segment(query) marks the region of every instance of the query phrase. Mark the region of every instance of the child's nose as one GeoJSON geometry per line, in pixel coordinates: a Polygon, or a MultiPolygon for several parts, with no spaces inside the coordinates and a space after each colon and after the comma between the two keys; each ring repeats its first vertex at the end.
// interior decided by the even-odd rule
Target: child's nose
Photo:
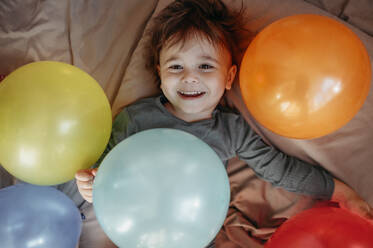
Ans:
{"type": "Polygon", "coordinates": [[[182,80],[185,83],[195,83],[199,82],[199,80],[197,74],[195,73],[191,70],[184,70],[184,72],[182,80]]]}

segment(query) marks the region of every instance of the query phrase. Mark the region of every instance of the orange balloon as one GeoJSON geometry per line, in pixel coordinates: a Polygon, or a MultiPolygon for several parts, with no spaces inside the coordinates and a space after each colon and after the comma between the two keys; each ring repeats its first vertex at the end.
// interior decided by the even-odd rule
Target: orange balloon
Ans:
{"type": "Polygon", "coordinates": [[[316,138],[333,132],[350,121],[362,106],[369,92],[371,77],[371,66],[368,54],[364,46],[357,36],[346,26],[330,18],[316,15],[305,14],[292,16],[281,19],[269,25],[258,34],[247,49],[243,58],[240,71],[240,85],[242,95],[248,109],[256,120],[265,127],[277,134],[288,137],[302,139],[316,138]]]}

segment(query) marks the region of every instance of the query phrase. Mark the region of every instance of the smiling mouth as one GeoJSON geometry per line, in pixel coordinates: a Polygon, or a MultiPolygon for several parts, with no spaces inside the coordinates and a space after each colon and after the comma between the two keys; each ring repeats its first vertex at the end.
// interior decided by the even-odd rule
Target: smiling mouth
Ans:
{"type": "Polygon", "coordinates": [[[203,96],[206,92],[200,91],[177,91],[178,95],[182,97],[184,99],[195,99],[203,96]]]}

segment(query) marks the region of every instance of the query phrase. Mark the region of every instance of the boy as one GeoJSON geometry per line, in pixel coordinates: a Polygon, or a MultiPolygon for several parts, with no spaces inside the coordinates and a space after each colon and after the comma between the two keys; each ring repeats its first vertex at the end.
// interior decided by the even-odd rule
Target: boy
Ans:
{"type": "MultiPolygon", "coordinates": [[[[105,154],[123,139],[137,132],[153,128],[174,128],[189,132],[200,138],[213,148],[225,164],[231,158],[237,156],[248,163],[254,170],[258,176],[270,182],[275,186],[282,187],[290,191],[309,195],[321,199],[329,199],[339,202],[342,208],[348,209],[366,218],[372,218],[372,211],[369,205],[363,200],[349,187],[338,180],[334,179],[323,168],[311,165],[283,153],[270,146],[266,145],[241,116],[224,110],[218,105],[225,91],[230,89],[236,75],[237,67],[234,57],[239,31],[243,32],[239,26],[240,14],[229,12],[224,4],[218,0],[176,0],[164,9],[155,20],[151,35],[149,65],[157,75],[162,92],[161,96],[141,100],[125,108],[115,119],[111,138],[105,154]]],[[[81,170],[76,173],[76,180],[80,194],[89,202],[92,202],[92,184],[97,169],[81,170]]]]}

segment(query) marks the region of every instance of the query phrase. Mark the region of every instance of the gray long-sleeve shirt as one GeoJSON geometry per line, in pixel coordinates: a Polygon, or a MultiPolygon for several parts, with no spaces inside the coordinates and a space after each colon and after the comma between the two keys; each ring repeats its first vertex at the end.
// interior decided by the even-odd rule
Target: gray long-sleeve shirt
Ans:
{"type": "Polygon", "coordinates": [[[155,128],[172,128],[182,130],[195,135],[213,148],[226,166],[229,159],[237,156],[246,162],[256,173],[261,178],[269,182],[275,186],[284,188],[289,191],[312,196],[316,198],[330,199],[334,189],[334,183],[330,174],[321,167],[312,165],[291,156],[287,155],[273,147],[265,144],[259,136],[250,127],[241,115],[226,111],[219,107],[214,111],[211,119],[203,120],[195,122],[187,122],[178,118],[173,115],[165,108],[164,104],[168,100],[163,96],[143,99],[127,107],[121,111],[116,118],[113,125],[112,135],[104,155],[112,149],[116,144],[133,134],[145,130],[155,128]]]}

